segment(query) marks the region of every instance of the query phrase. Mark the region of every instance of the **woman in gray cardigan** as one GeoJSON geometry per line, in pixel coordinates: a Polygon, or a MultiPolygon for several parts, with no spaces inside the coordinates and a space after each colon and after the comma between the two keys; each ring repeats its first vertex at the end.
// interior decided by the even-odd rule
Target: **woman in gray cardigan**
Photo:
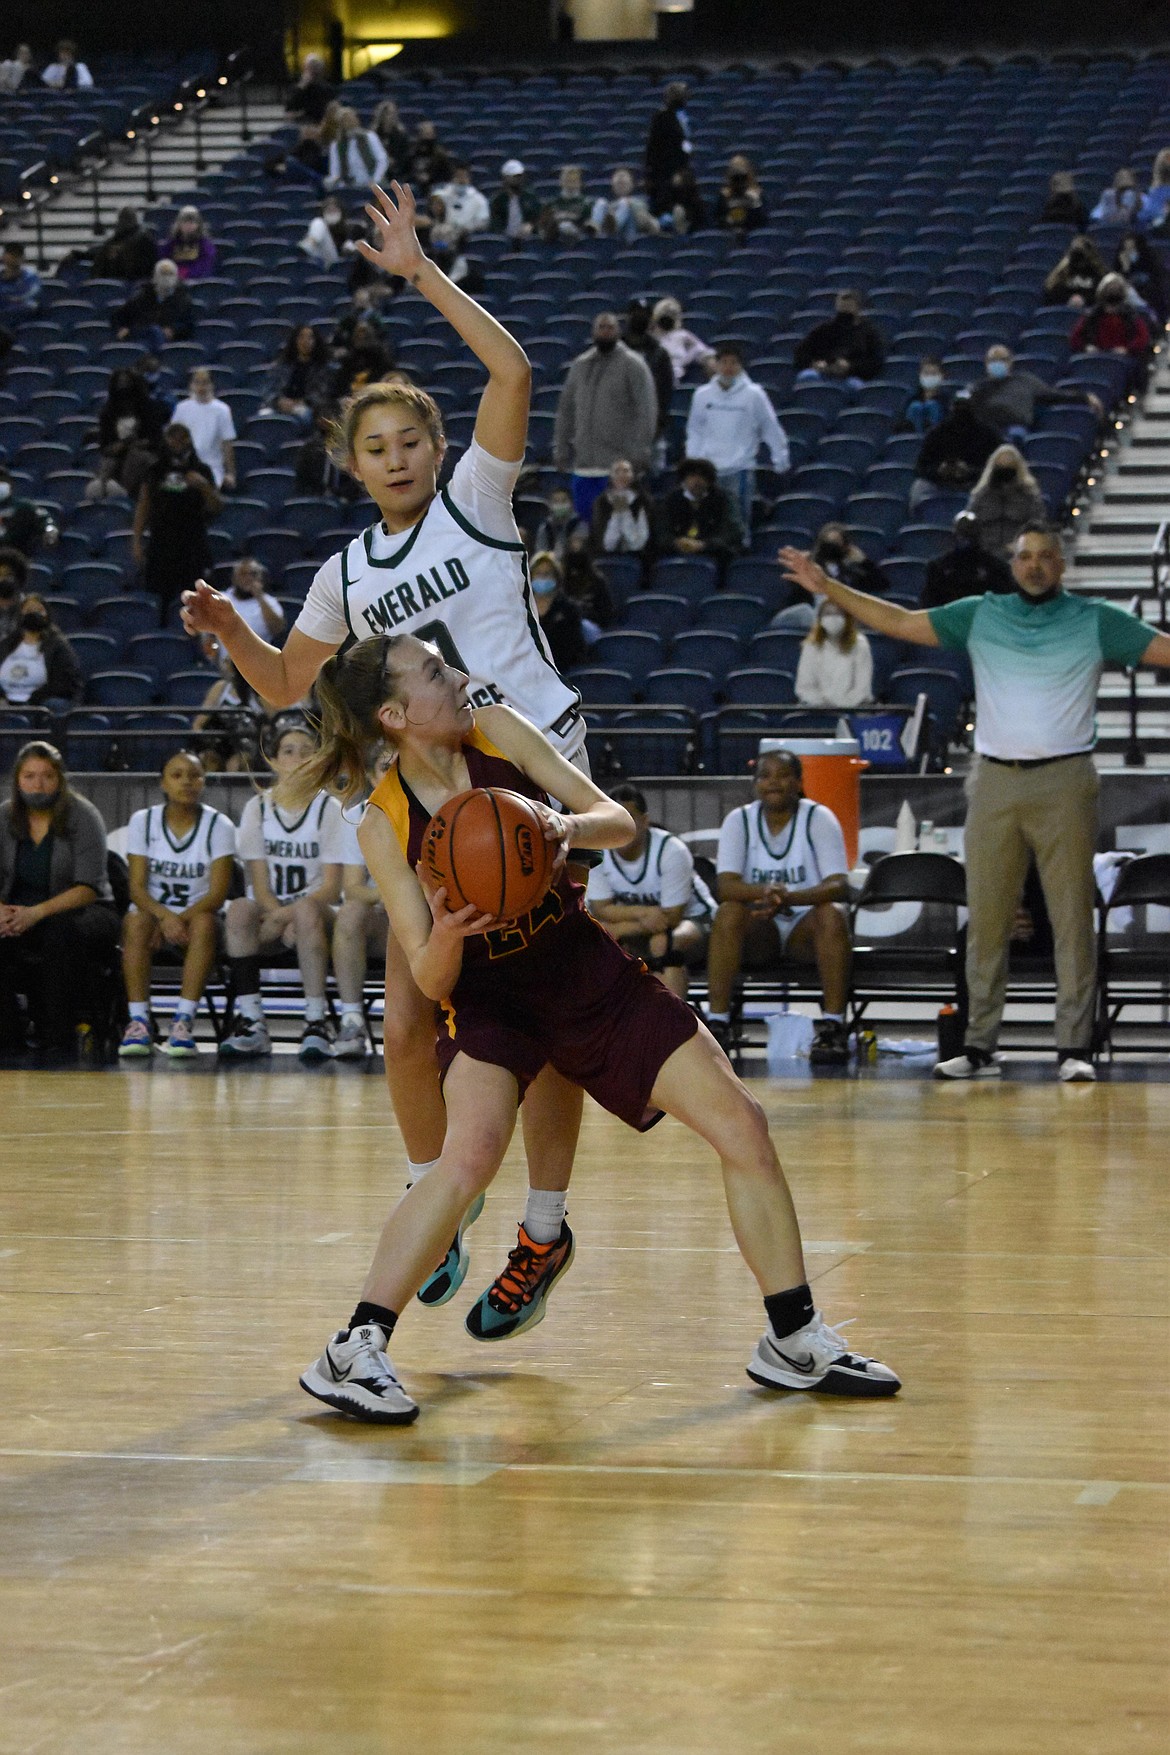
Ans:
{"type": "Polygon", "coordinates": [[[24,993],[37,1047],[54,1054],[74,1052],[77,1023],[95,1017],[98,975],[110,958],[118,939],[118,919],[107,878],[105,825],[93,804],[71,791],[62,757],[53,745],[39,740],[24,744],[14,764],[11,798],[0,806],[0,1054],[22,1053],[27,1046],[25,1019],[17,1000],[24,993]]]}

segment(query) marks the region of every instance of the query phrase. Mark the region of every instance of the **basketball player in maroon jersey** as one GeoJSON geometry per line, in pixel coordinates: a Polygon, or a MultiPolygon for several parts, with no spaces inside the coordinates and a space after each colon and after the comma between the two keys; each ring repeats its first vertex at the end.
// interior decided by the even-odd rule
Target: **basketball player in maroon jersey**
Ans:
{"type": "Polygon", "coordinates": [[[282,803],[334,786],[348,802],[359,795],[365,752],[378,739],[394,744],[399,759],[373,792],[358,837],[417,988],[443,1010],[438,1049],[448,1125],[440,1161],[389,1214],[354,1315],[300,1380],[305,1390],[347,1415],[379,1423],[408,1423],[419,1411],[395,1375],[385,1351],[402,1311],[427,1276],[463,1211],[488,1188],[504,1157],[525,1091],[548,1063],[633,1127],[643,1131],[667,1112],[694,1129],[719,1155],[735,1239],[764,1296],[769,1325],[747,1367],[752,1380],[769,1387],[871,1397],[896,1394],[900,1381],[886,1366],[851,1352],[813,1307],[793,1205],[762,1110],[735,1075],[725,1055],[695,1016],[585,912],[582,890],[563,871],[569,849],[622,846],[634,832],[630,815],[559,754],[537,729],[507,706],[471,711],[465,674],[446,662],[436,647],[406,634],[365,640],[323,666],[318,685],[322,716],[321,752],[283,786],[282,803]],[[429,817],[454,795],[476,785],[504,786],[531,797],[557,850],[555,883],[530,915],[501,924],[469,907],[451,910],[444,890],[426,891],[416,871],[429,817]]]}

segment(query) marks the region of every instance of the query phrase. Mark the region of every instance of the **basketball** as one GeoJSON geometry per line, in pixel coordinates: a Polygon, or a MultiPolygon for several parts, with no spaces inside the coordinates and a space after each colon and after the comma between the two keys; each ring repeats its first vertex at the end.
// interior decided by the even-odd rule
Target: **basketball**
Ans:
{"type": "Polygon", "coordinates": [[[452,797],[431,819],[422,843],[422,866],[432,887],[445,887],[449,906],[456,911],[469,904],[501,921],[528,913],[542,899],[551,881],[556,845],[545,838],[540,817],[529,799],[503,788],[475,788],[452,797]]]}

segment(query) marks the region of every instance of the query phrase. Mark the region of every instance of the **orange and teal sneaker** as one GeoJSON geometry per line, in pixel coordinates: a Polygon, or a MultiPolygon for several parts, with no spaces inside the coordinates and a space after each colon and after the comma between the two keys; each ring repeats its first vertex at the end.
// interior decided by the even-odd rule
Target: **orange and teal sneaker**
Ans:
{"type": "Polygon", "coordinates": [[[481,1296],[465,1318],[465,1326],[473,1337],[482,1341],[496,1341],[515,1337],[538,1324],[544,1318],[551,1289],[572,1263],[575,1247],[573,1235],[567,1223],[562,1221],[560,1236],[550,1244],[534,1243],[521,1223],[516,1247],[509,1253],[507,1265],[501,1274],[481,1296]]]}
{"type": "Polygon", "coordinates": [[[464,1240],[465,1233],[481,1214],[485,1203],[485,1195],[479,1194],[473,1201],[467,1211],[443,1260],[423,1284],[416,1295],[419,1301],[430,1307],[436,1307],[449,1301],[460,1288],[468,1272],[470,1256],[464,1240]]]}

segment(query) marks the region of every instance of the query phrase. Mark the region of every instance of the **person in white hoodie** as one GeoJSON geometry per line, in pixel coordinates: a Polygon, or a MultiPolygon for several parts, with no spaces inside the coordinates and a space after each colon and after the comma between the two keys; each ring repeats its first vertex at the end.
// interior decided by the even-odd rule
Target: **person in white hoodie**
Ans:
{"type": "Polygon", "coordinates": [[[453,168],[451,180],[434,190],[445,202],[447,222],[469,235],[487,230],[490,222],[489,202],[484,194],[472,184],[470,165],[458,162],[453,168]]]}
{"type": "Polygon", "coordinates": [[[707,459],[715,466],[720,486],[733,497],[739,507],[745,535],[751,528],[751,509],[755,493],[757,456],[761,445],[766,447],[775,473],[784,475],[791,465],[787,438],[765,390],[747,375],[738,347],[728,341],[715,348],[715,377],[694,392],[686,430],[686,455],[707,459]]]}

